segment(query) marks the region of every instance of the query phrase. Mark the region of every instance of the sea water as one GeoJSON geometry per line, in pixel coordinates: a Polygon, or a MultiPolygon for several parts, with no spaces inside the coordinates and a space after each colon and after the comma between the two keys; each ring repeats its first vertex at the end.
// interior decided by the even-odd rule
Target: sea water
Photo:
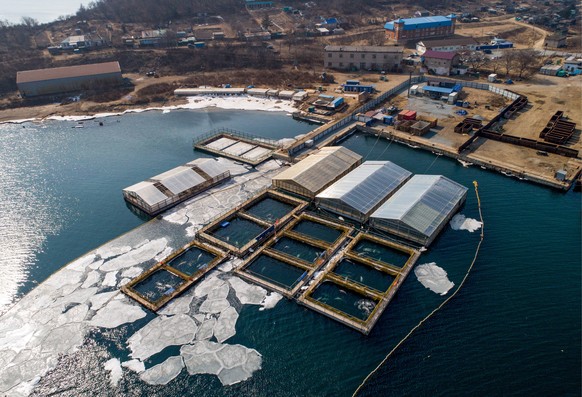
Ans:
{"type": "MultiPolygon", "coordinates": [[[[457,162],[371,136],[353,135],[342,144],[370,160],[390,160],[416,173],[442,174],[470,188],[467,201],[460,212],[468,218],[479,219],[472,182],[477,179],[483,209],[485,238],[473,270],[458,296],[422,326],[370,380],[360,395],[578,395],[581,386],[580,277],[581,204],[579,194],[559,192],[473,167],[463,168],[457,162]]],[[[4,271],[1,290],[16,298],[72,259],[143,222],[126,207],[120,194],[122,188],[202,155],[191,150],[192,136],[220,124],[267,137],[294,136],[311,128],[282,115],[257,113],[212,111],[166,113],[156,112],[105,119],[105,125],[72,130],[70,122],[0,126],[2,183],[1,267],[4,271]]],[[[446,298],[425,288],[411,273],[368,337],[285,299],[269,310],[261,311],[255,306],[243,306],[230,344],[239,344],[255,350],[262,355],[262,367],[247,380],[225,388],[215,375],[189,375],[184,371],[165,386],[148,386],[134,372],[124,371],[121,379],[110,377],[112,357],[124,362],[130,359],[127,346],[122,342],[151,320],[151,316],[109,331],[98,329],[91,333],[76,353],[61,357],[56,368],[41,379],[33,394],[187,395],[222,396],[348,396],[403,336],[446,298]]],[[[446,271],[448,278],[458,287],[473,258],[480,234],[447,227],[418,263],[434,263],[446,271]]],[[[171,346],[156,354],[150,366],[178,353],[171,346]]]]}

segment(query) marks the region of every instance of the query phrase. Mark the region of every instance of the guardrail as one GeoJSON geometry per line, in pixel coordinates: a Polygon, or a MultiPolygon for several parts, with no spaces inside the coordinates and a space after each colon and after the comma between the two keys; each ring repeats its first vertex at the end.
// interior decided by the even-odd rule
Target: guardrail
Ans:
{"type": "Polygon", "coordinates": [[[248,140],[255,141],[271,146],[273,146],[273,149],[277,147],[277,142],[278,141],[261,137],[244,132],[228,128],[216,128],[206,132],[201,135],[194,138],[193,141],[193,146],[194,146],[211,138],[214,136],[224,133],[228,134],[248,140]]]}

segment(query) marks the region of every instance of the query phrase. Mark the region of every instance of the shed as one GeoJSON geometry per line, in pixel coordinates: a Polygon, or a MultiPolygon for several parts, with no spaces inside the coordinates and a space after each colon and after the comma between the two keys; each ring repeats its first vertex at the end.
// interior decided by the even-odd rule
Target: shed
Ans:
{"type": "Polygon", "coordinates": [[[195,160],[170,170],[144,181],[123,189],[123,195],[125,200],[152,216],[157,214],[213,186],[230,177],[230,172],[225,165],[211,158],[204,158],[195,160]]]}
{"type": "Polygon", "coordinates": [[[300,92],[296,92],[292,97],[292,100],[295,101],[303,101],[308,96],[307,92],[303,91],[298,91],[300,92]]]}
{"type": "Polygon", "coordinates": [[[313,198],[327,187],[359,165],[362,160],[361,156],[341,146],[332,146],[322,148],[316,153],[310,155],[301,161],[274,177],[272,181],[274,187],[309,198],[313,198]]]}
{"type": "Polygon", "coordinates": [[[370,218],[370,225],[374,228],[400,236],[428,247],[464,202],[466,198],[467,188],[443,176],[437,175],[415,175],[400,189],[374,212],[370,218]]]}
{"type": "Polygon", "coordinates": [[[113,62],[97,63],[91,64],[53,68],[22,71],[18,71],[16,77],[17,86],[22,96],[29,97],[33,96],[57,94],[93,88],[98,86],[107,85],[120,85],[123,81],[119,62],[115,61],[113,62]]]}
{"type": "Polygon", "coordinates": [[[249,88],[247,89],[246,90],[247,94],[251,95],[252,96],[266,97],[268,94],[269,89],[253,88],[249,88]]]}
{"type": "Polygon", "coordinates": [[[295,91],[289,90],[284,90],[279,92],[279,97],[283,99],[292,99],[295,94],[295,91]]]}
{"type": "Polygon", "coordinates": [[[367,221],[369,216],[373,212],[411,177],[412,173],[389,161],[367,161],[343,177],[316,196],[316,204],[321,208],[363,223],[367,221]]]}
{"type": "Polygon", "coordinates": [[[416,118],[416,111],[406,109],[399,112],[398,116],[398,120],[415,120],[416,118]]]}
{"type": "Polygon", "coordinates": [[[429,122],[424,121],[418,121],[410,127],[410,132],[411,134],[420,136],[423,135],[430,130],[431,127],[429,122]]]}
{"type": "Polygon", "coordinates": [[[567,171],[563,169],[561,169],[556,171],[555,178],[560,181],[565,181],[567,178],[567,171]]]}

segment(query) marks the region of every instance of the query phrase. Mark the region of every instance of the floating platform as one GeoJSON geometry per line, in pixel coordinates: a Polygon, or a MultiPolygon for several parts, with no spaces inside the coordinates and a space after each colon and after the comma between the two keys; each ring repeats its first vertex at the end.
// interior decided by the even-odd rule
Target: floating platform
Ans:
{"type": "Polygon", "coordinates": [[[238,131],[224,128],[222,129],[210,131],[194,141],[194,149],[224,157],[255,166],[269,159],[277,148],[275,141],[257,137],[238,131]]]}
{"type": "Polygon", "coordinates": [[[174,252],[151,268],[121,287],[121,291],[147,308],[155,312],[173,299],[177,297],[219,264],[227,257],[226,253],[199,242],[194,241],[174,252]]]}
{"type": "Polygon", "coordinates": [[[235,271],[240,277],[290,298],[294,297],[310,278],[324,265],[327,260],[335,254],[340,247],[344,245],[353,228],[334,222],[328,221],[309,214],[303,213],[294,218],[286,227],[275,235],[260,249],[255,252],[239,267],[235,271]]]}
{"type": "Polygon", "coordinates": [[[420,251],[365,233],[359,233],[347,246],[335,255],[309,285],[297,300],[301,304],[324,315],[367,335],[372,329],[402,284],[412,268],[420,256],[420,251]],[[362,245],[381,247],[381,249],[373,248],[371,254],[362,249],[362,245]],[[389,251],[393,251],[393,255],[382,253],[382,249],[389,251]]]}
{"type": "Polygon", "coordinates": [[[215,159],[204,158],[194,160],[181,166],[177,167],[144,181],[123,189],[123,196],[126,201],[149,215],[154,216],[220,183],[225,180],[230,178],[230,171],[215,159]]]}
{"type": "Polygon", "coordinates": [[[221,248],[237,256],[242,257],[252,250],[263,241],[267,241],[269,237],[284,226],[295,214],[300,212],[308,206],[308,202],[289,196],[273,190],[266,190],[229,211],[221,217],[202,228],[198,234],[199,239],[213,245],[221,248]]]}

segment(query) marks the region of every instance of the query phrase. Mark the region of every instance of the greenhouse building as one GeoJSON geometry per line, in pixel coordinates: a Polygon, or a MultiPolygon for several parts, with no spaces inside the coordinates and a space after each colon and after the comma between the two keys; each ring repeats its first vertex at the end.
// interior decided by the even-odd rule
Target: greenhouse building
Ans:
{"type": "Polygon", "coordinates": [[[230,171],[222,164],[213,158],[202,158],[190,162],[153,177],[147,180],[123,189],[123,195],[125,200],[152,216],[157,214],[213,186],[230,177],[230,171]]]}
{"type": "Polygon", "coordinates": [[[332,146],[322,148],[316,153],[309,156],[273,178],[273,186],[280,189],[312,199],[320,192],[329,186],[334,182],[361,164],[362,158],[361,156],[341,146],[332,146]]]}
{"type": "Polygon", "coordinates": [[[399,190],[370,216],[370,225],[379,230],[395,234],[428,247],[450,219],[464,202],[467,192],[467,188],[443,176],[435,175],[415,175],[399,190]]]}
{"type": "Polygon", "coordinates": [[[315,197],[318,208],[364,223],[375,210],[410,178],[412,173],[389,161],[367,161],[334,183],[315,197]]]}

